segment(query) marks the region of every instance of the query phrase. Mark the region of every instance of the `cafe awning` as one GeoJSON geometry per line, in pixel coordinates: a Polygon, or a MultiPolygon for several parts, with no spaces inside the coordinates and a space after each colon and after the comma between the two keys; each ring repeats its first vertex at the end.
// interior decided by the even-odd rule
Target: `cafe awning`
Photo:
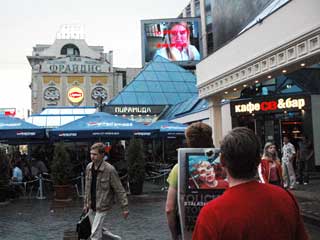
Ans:
{"type": "Polygon", "coordinates": [[[50,130],[49,133],[50,138],[54,140],[75,140],[84,141],[90,139],[104,139],[102,138],[110,139],[115,138],[119,139],[120,138],[124,139],[134,137],[151,137],[157,130],[143,124],[136,122],[120,117],[115,116],[107,113],[101,112],[96,112],[98,113],[91,114],[82,118],[69,123],[55,129],[50,130]]]}

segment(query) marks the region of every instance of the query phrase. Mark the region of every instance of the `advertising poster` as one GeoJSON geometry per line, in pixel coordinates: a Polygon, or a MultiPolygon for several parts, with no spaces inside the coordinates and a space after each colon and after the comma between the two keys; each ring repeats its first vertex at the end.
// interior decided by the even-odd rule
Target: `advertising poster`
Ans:
{"type": "Polygon", "coordinates": [[[181,226],[183,239],[187,240],[191,239],[193,230],[199,213],[202,207],[210,201],[221,195],[228,187],[228,183],[226,179],[226,175],[221,165],[219,157],[220,151],[216,148],[182,148],[178,150],[179,173],[178,186],[178,203],[180,219],[180,224],[181,226]]]}
{"type": "Polygon", "coordinates": [[[200,18],[178,18],[176,19],[141,20],[142,44],[142,61],[143,65],[158,56],[165,58],[170,61],[178,62],[181,64],[194,65],[201,60],[202,52],[200,38],[200,18]]]}

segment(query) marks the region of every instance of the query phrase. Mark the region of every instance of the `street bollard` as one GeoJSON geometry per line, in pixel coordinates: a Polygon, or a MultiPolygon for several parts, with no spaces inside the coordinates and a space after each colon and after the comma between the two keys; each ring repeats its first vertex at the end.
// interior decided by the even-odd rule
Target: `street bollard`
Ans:
{"type": "Polygon", "coordinates": [[[81,197],[84,197],[84,175],[82,171],[81,174],[81,197]]]}
{"type": "Polygon", "coordinates": [[[45,198],[47,197],[43,196],[43,183],[42,174],[40,174],[39,177],[39,185],[38,192],[36,198],[40,200],[47,199],[45,198]]]}

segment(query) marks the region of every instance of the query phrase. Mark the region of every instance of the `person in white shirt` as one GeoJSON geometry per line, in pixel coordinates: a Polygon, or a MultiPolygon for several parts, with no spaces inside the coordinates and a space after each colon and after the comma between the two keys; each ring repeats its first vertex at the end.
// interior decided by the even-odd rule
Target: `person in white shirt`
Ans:
{"type": "Polygon", "coordinates": [[[283,139],[282,158],[283,178],[284,182],[284,186],[285,188],[289,187],[290,189],[294,189],[296,182],[296,178],[293,166],[293,161],[296,153],[295,148],[289,141],[288,137],[285,136],[283,139]]]}
{"type": "Polygon", "coordinates": [[[17,182],[22,182],[23,178],[23,176],[21,168],[21,165],[18,161],[16,164],[15,162],[15,167],[13,168],[12,175],[12,181],[17,182]]]}
{"type": "Polygon", "coordinates": [[[200,54],[197,48],[190,44],[190,30],[186,22],[179,22],[173,24],[165,33],[166,37],[165,38],[165,43],[162,48],[158,49],[155,54],[155,57],[159,55],[172,61],[181,61],[196,60],[200,60],[200,54]]]}

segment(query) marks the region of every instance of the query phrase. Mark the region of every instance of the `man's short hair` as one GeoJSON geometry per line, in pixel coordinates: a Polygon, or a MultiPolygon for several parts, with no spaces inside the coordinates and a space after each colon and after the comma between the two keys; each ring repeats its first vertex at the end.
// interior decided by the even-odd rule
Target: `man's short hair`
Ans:
{"type": "Polygon", "coordinates": [[[202,122],[197,122],[188,126],[186,130],[185,129],[185,134],[188,147],[197,148],[209,148],[214,147],[213,143],[212,134],[212,129],[209,125],[202,122]]]}
{"type": "Polygon", "coordinates": [[[92,145],[90,149],[93,150],[98,150],[99,155],[100,154],[104,154],[105,152],[105,146],[106,148],[105,144],[101,143],[103,142],[98,142],[96,143],[95,143],[92,145]]]}
{"type": "Polygon", "coordinates": [[[257,167],[261,161],[260,152],[260,142],[258,138],[253,131],[245,127],[237,127],[230,131],[223,139],[221,145],[221,152],[224,157],[224,164],[228,170],[229,174],[234,178],[239,179],[249,179],[255,177],[257,172],[257,167]]]}

